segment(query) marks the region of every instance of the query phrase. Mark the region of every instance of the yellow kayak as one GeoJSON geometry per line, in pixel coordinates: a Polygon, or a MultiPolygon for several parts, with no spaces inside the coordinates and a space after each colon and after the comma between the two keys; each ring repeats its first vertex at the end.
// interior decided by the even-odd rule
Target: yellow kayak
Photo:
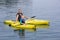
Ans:
{"type": "Polygon", "coordinates": [[[15,29],[17,29],[24,28],[22,29],[29,28],[35,28],[35,25],[42,25],[40,24],[45,25],[43,24],[49,25],[49,21],[47,20],[43,20],[33,19],[29,19],[25,21],[26,25],[24,24],[25,25],[20,25],[20,22],[16,22],[12,20],[5,20],[4,23],[9,25],[10,26],[15,29]],[[30,24],[35,24],[33,25],[30,24]]]}
{"type": "Polygon", "coordinates": [[[40,25],[44,25],[44,24],[48,25],[49,23],[49,21],[47,20],[43,20],[33,19],[29,19],[24,22],[28,24],[40,25]]]}

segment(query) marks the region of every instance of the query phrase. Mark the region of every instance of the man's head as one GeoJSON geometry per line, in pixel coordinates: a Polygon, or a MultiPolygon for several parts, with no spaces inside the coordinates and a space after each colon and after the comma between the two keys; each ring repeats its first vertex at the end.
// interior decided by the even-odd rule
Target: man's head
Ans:
{"type": "Polygon", "coordinates": [[[22,10],[20,9],[18,9],[18,13],[22,13],[22,10]]]}

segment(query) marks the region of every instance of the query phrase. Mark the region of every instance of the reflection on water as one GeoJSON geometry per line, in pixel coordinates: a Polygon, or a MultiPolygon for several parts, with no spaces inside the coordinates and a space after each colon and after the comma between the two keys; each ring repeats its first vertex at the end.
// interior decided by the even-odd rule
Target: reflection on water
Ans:
{"type": "Polygon", "coordinates": [[[19,35],[21,36],[25,36],[25,31],[26,30],[22,29],[20,30],[19,31],[19,35]]]}
{"type": "MultiPolygon", "coordinates": [[[[26,31],[30,33],[31,32],[35,32],[34,33],[38,31],[36,31],[38,27],[39,30],[41,28],[49,28],[49,26],[47,25],[40,25],[38,26],[37,25],[35,29],[22,29],[14,31],[14,32],[18,34],[20,39],[23,40],[25,40],[26,36],[26,31]]],[[[32,34],[30,34],[30,35],[31,35],[32,34]]]]}
{"type": "Polygon", "coordinates": [[[26,30],[23,29],[19,30],[19,34],[18,32],[19,36],[19,37],[21,40],[25,40],[25,31],[26,30]]]}
{"type": "Polygon", "coordinates": [[[19,29],[21,30],[13,31],[18,34],[20,39],[23,40],[25,40],[26,36],[25,38],[26,34],[25,36],[25,31],[28,30],[29,32],[33,32],[31,31],[35,32],[37,30],[35,29],[19,29]]]}
{"type": "Polygon", "coordinates": [[[36,28],[34,29],[26,29],[26,31],[33,32],[37,31],[36,30],[36,28]]]}
{"type": "Polygon", "coordinates": [[[15,31],[14,31],[17,35],[18,33],[19,38],[22,40],[26,39],[25,38],[25,30],[21,30],[23,29],[15,31]]]}

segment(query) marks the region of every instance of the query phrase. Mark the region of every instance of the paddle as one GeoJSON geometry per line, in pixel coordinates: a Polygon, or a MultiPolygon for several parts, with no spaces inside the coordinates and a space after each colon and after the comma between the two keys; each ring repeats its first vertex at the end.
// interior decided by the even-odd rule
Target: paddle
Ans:
{"type": "Polygon", "coordinates": [[[33,16],[29,18],[26,19],[32,19],[36,17],[37,16],[33,16]]]}
{"type": "Polygon", "coordinates": [[[33,16],[30,18],[35,18],[37,16],[33,16]]]}

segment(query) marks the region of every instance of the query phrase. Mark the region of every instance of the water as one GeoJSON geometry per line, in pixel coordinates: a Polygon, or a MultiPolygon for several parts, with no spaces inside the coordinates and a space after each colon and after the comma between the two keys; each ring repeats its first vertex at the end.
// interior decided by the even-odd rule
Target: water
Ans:
{"type": "Polygon", "coordinates": [[[60,10],[59,12],[60,8],[60,1],[58,0],[0,0],[0,40],[60,40],[60,17],[59,19],[60,15],[59,16],[60,12],[60,10]],[[37,20],[38,19],[50,20],[50,24],[49,28],[39,28],[35,30],[37,31],[33,31],[32,33],[32,31],[28,31],[26,30],[22,32],[20,31],[21,32],[17,31],[12,31],[14,30],[9,27],[10,26],[4,25],[3,21],[6,20],[10,19],[15,20],[17,11],[20,7],[21,8],[24,14],[25,15],[31,17],[32,16],[36,16],[37,20]]]}

